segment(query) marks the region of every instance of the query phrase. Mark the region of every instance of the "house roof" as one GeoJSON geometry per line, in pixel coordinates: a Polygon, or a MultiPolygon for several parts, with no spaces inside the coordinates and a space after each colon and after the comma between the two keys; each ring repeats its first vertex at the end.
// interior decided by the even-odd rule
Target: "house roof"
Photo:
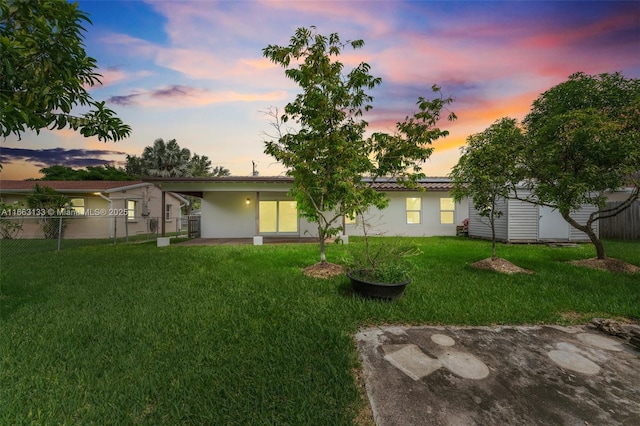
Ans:
{"type": "Polygon", "coordinates": [[[150,185],[150,183],[139,181],[46,181],[42,180],[36,181],[14,180],[0,180],[0,192],[22,192],[33,191],[36,185],[45,186],[63,192],[104,192],[108,193],[150,185]]]}
{"type": "MultiPolygon", "coordinates": [[[[447,191],[451,190],[453,186],[450,178],[442,177],[429,177],[418,180],[417,184],[419,188],[430,191],[447,191]]],[[[374,182],[372,182],[366,178],[365,181],[369,181],[372,188],[382,191],[405,191],[409,190],[401,184],[396,182],[396,180],[392,178],[385,178],[383,179],[379,179],[374,182]]]]}
{"type": "Polygon", "coordinates": [[[145,178],[145,181],[150,182],[187,183],[201,183],[205,182],[222,183],[287,183],[293,183],[294,179],[288,176],[220,176],[216,177],[184,177],[162,178],[157,178],[153,177],[145,178]]]}
{"type": "MultiPolygon", "coordinates": [[[[223,176],[225,177],[170,178],[148,178],[147,182],[168,183],[270,183],[289,184],[293,183],[294,179],[288,176],[223,176]]],[[[435,191],[447,191],[452,189],[451,179],[446,177],[429,177],[418,180],[418,187],[428,190],[435,191]]],[[[405,191],[408,189],[396,182],[395,178],[380,178],[373,182],[372,179],[366,178],[362,180],[369,183],[374,188],[383,191],[405,191]]]]}

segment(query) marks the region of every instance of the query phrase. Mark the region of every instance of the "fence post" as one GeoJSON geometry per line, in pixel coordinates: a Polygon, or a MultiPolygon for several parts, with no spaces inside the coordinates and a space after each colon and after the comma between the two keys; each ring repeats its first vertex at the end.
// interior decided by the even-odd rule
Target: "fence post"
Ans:
{"type": "Polygon", "coordinates": [[[62,231],[62,216],[59,217],[58,236],[57,247],[57,251],[60,251],[61,247],[62,231]]]}

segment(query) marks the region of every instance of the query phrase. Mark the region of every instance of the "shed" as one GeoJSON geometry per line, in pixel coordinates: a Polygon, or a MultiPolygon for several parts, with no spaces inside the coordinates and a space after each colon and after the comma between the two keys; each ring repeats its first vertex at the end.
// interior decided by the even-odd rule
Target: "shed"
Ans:
{"type": "MultiPolygon", "coordinates": [[[[501,199],[498,205],[498,210],[502,211],[502,216],[496,219],[496,237],[497,241],[522,243],[533,242],[590,242],[589,237],[584,233],[571,226],[562,216],[558,210],[516,199],[501,199]]],[[[472,200],[469,200],[469,219],[468,228],[469,236],[484,239],[491,239],[491,226],[488,218],[481,216],[475,208],[472,200]]],[[[584,205],[577,211],[572,213],[572,217],[580,224],[585,224],[590,214],[598,209],[596,205],[584,205]]],[[[598,220],[593,224],[596,235],[599,233],[598,220]]]]}

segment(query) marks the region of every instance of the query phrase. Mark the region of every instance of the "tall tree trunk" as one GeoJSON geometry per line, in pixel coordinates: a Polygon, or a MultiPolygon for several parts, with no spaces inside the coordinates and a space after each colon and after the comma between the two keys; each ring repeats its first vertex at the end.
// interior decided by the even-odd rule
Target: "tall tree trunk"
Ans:
{"type": "Polygon", "coordinates": [[[591,225],[594,221],[593,214],[590,216],[586,224],[587,225],[581,225],[570,216],[569,211],[561,211],[562,217],[573,227],[585,233],[589,238],[595,247],[598,259],[606,259],[606,255],[604,246],[602,242],[598,237],[593,230],[591,225]]]}
{"type": "Polygon", "coordinates": [[[325,245],[326,235],[324,227],[320,225],[318,225],[318,234],[320,245],[320,263],[324,264],[326,262],[325,245]]]}
{"type": "MultiPolygon", "coordinates": [[[[494,208],[490,213],[490,220],[492,236],[492,254],[491,258],[493,262],[497,259],[496,252],[496,242],[495,223],[495,219],[494,208]]],[[[495,209],[495,204],[494,207],[495,209]]]]}

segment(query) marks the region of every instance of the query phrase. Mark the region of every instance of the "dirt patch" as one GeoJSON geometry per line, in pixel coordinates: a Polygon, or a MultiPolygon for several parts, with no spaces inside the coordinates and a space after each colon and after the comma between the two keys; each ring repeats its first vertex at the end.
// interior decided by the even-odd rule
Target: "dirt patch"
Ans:
{"type": "Polygon", "coordinates": [[[624,273],[632,274],[640,272],[640,268],[636,266],[620,260],[612,258],[599,259],[595,258],[573,261],[569,262],[574,265],[586,267],[594,269],[617,273],[624,273]]]}
{"type": "Polygon", "coordinates": [[[472,267],[480,269],[490,270],[501,273],[512,274],[517,273],[532,274],[533,272],[529,270],[524,269],[502,258],[497,258],[493,261],[490,257],[471,264],[472,267]]]}
{"type": "Polygon", "coordinates": [[[304,269],[303,272],[305,275],[316,278],[328,279],[343,274],[343,266],[327,262],[324,263],[318,263],[310,266],[304,269]]]}

